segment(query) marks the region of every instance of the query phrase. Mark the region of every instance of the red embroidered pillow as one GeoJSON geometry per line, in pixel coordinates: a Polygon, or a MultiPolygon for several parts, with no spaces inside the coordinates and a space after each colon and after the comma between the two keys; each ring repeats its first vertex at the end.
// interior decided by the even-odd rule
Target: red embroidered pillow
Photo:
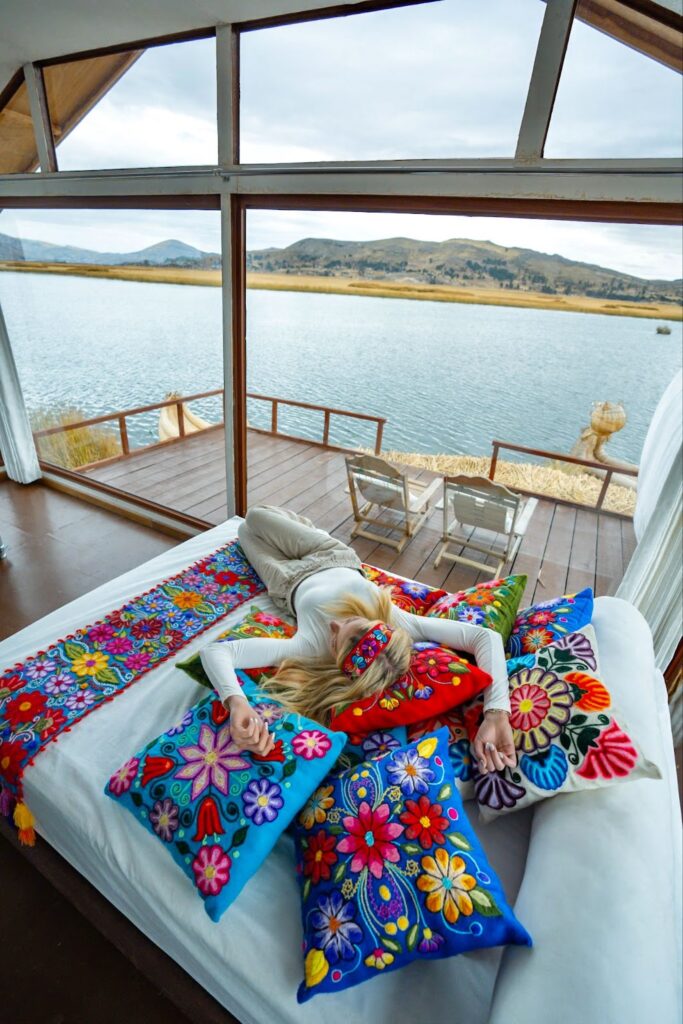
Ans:
{"type": "Polygon", "coordinates": [[[378,587],[391,587],[391,601],[404,611],[418,615],[426,615],[437,602],[451,596],[446,591],[434,588],[416,581],[394,576],[368,564],[363,564],[363,574],[378,587]]]}
{"type": "Polygon", "coordinates": [[[362,735],[381,729],[413,723],[436,716],[452,707],[469,701],[491,683],[490,675],[467,661],[449,649],[430,642],[420,642],[413,645],[414,650],[409,671],[380,693],[356,702],[339,706],[332,716],[330,728],[362,735]]]}

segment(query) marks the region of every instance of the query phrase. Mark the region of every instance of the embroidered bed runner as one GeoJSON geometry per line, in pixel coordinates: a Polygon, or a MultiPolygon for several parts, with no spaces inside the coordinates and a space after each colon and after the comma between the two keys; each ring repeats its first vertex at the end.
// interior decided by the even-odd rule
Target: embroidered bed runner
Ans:
{"type": "Polygon", "coordinates": [[[33,818],[22,800],[23,773],[46,746],[89,714],[139,680],[241,604],[266,589],[235,540],[94,623],[61,640],[0,676],[0,812],[8,816],[14,806],[14,819],[22,843],[34,845],[33,818]]]}

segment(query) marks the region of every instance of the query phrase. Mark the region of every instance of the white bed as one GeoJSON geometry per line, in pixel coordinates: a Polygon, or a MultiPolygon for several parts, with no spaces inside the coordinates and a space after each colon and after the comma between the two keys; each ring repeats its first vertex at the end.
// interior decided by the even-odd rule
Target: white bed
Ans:
{"type": "MultiPolygon", "coordinates": [[[[417,963],[336,996],[322,995],[301,1007],[294,998],[302,973],[299,901],[291,840],[285,836],[218,925],[210,921],[193,887],[155,837],[144,830],[127,811],[103,795],[104,783],[123,760],[179,719],[206,691],[167,662],[49,746],[25,773],[25,799],[35,815],[39,842],[47,841],[156,944],[164,950],[245,1024],[321,1021],[349,1024],[401,1024],[405,1021],[521,1024],[577,1022],[679,1024],[681,1018],[680,815],[664,679],[654,670],[650,634],[642,617],[624,601],[598,599],[594,620],[606,684],[617,693],[648,757],[661,766],[664,777],[551,800],[533,812],[515,813],[477,831],[521,921],[535,938],[535,949],[487,950],[436,963],[417,963]]],[[[239,519],[234,519],[171,550],[38,621],[0,644],[0,668],[7,667],[110,611],[234,537],[239,519]]],[[[186,658],[247,611],[244,605],[181,652],[186,658]]],[[[269,608],[266,596],[253,603],[269,608]]]]}

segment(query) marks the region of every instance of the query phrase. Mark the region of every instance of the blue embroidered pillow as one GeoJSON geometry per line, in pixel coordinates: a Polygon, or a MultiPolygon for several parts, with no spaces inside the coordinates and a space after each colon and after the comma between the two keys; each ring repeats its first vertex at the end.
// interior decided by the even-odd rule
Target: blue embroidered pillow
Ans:
{"type": "Polygon", "coordinates": [[[406,726],[397,726],[390,729],[377,730],[366,735],[348,735],[348,739],[335,769],[340,771],[364,761],[381,757],[395,749],[404,746],[408,741],[408,730],[406,726]]]}
{"type": "Polygon", "coordinates": [[[587,588],[573,595],[567,595],[534,605],[524,610],[517,616],[505,648],[507,657],[517,657],[528,654],[532,654],[590,623],[592,618],[594,598],[592,588],[587,588]]]}
{"type": "Polygon", "coordinates": [[[312,721],[286,712],[272,701],[253,694],[250,699],[259,716],[267,721],[276,742],[266,759],[239,749],[231,737],[229,713],[215,697],[209,695],[189,710],[178,724],[153,741],[121,767],[110,780],[104,792],[127,807],[146,829],[154,833],[198,890],[210,919],[217,922],[270,852],[282,832],[336,762],[347,736],[332,732],[312,721]]]}
{"type": "Polygon", "coordinates": [[[327,778],[312,809],[307,806],[296,819],[297,870],[301,878],[304,939],[304,979],[296,996],[301,1004],[319,993],[341,991],[386,971],[395,970],[415,960],[441,959],[471,950],[510,943],[531,945],[531,938],[516,919],[464,813],[449,760],[447,729],[327,778]]]}

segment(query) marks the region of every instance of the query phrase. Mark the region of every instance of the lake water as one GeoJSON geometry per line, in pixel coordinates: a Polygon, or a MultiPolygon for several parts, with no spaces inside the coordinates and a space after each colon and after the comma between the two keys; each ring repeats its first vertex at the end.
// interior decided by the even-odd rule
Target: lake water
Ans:
{"type": "MultiPolygon", "coordinates": [[[[659,397],[681,364],[681,323],[671,324],[671,336],[656,335],[656,321],[637,318],[380,298],[262,291],[248,291],[248,390],[387,417],[383,447],[408,451],[490,454],[492,439],[568,452],[587,421],[593,400],[623,401],[629,418],[625,428],[609,443],[613,455],[637,463],[649,422],[659,397]]],[[[3,271],[0,275],[0,297],[29,410],[73,405],[88,417],[162,400],[168,391],[199,392],[222,386],[220,289],[215,288],[142,283],[3,271]]],[[[322,414],[280,408],[281,430],[321,439],[322,414]]],[[[330,441],[339,444],[373,444],[374,426],[333,417],[330,441]]],[[[130,421],[129,432],[134,444],[156,440],[157,413],[130,421]]],[[[249,421],[255,425],[269,425],[269,405],[249,401],[249,421]]],[[[218,399],[197,403],[196,411],[215,421],[221,417],[218,399]]]]}

